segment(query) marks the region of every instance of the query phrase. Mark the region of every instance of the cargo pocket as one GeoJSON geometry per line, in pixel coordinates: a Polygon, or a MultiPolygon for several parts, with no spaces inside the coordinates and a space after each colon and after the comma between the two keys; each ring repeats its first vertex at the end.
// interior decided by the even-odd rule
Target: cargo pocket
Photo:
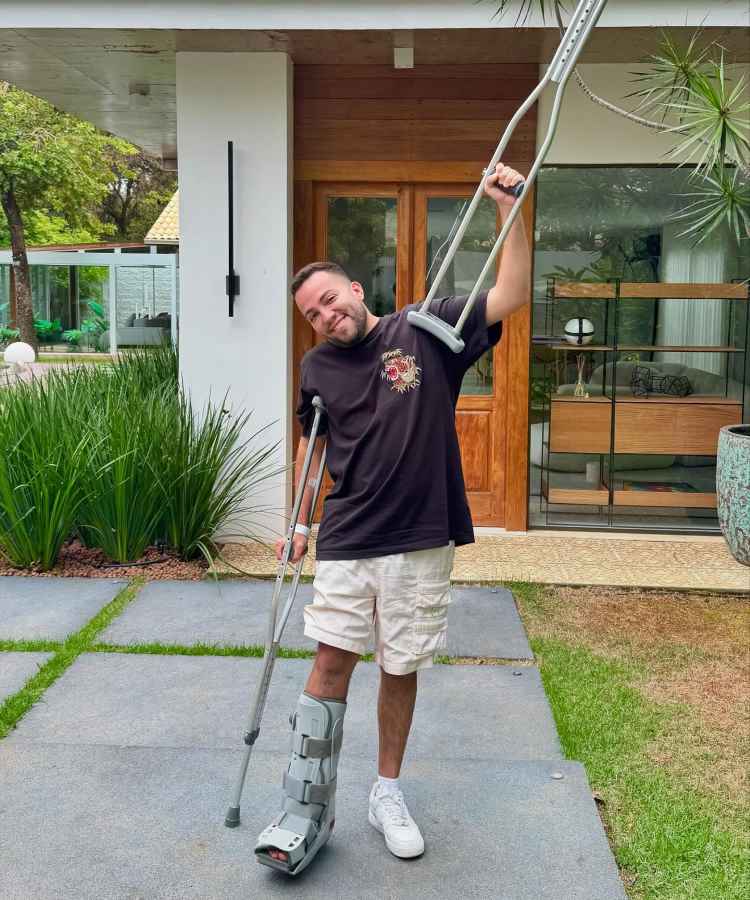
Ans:
{"type": "Polygon", "coordinates": [[[412,652],[418,656],[431,654],[446,648],[447,634],[447,614],[451,599],[450,582],[448,578],[420,580],[417,587],[414,619],[412,625],[412,652]]]}

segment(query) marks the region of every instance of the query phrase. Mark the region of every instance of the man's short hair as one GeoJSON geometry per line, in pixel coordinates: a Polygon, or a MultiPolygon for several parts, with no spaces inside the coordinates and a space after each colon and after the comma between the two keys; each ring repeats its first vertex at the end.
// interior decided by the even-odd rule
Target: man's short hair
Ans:
{"type": "Polygon", "coordinates": [[[318,272],[328,272],[342,276],[348,280],[351,280],[347,272],[341,266],[334,262],[330,261],[317,261],[306,265],[295,274],[291,283],[291,294],[293,298],[304,283],[308,279],[314,274],[318,272]]]}

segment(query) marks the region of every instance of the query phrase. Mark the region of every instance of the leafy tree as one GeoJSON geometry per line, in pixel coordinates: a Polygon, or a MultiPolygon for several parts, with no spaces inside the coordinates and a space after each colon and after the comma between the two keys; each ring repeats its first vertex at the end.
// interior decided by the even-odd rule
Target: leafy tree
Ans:
{"type": "MultiPolygon", "coordinates": [[[[22,340],[37,346],[32,307],[31,284],[26,250],[27,240],[24,216],[26,211],[47,210],[62,218],[72,227],[99,232],[96,207],[106,193],[111,177],[108,153],[114,151],[127,152],[130,147],[126,142],[101,132],[90,124],[61,112],[45,101],[5,83],[0,83],[0,200],[10,232],[16,303],[16,322],[22,340]]],[[[37,217],[37,225],[44,225],[37,217]]]]}
{"type": "Polygon", "coordinates": [[[127,152],[114,149],[109,152],[110,165],[113,176],[108,192],[103,201],[101,209],[101,218],[103,222],[111,225],[117,241],[141,241],[175,191],[177,182],[176,173],[164,171],[156,159],[133,147],[127,152]]]}
{"type": "MultiPolygon", "coordinates": [[[[33,246],[76,243],[92,243],[101,239],[103,231],[101,224],[97,223],[97,227],[80,225],[73,227],[62,217],[41,209],[25,209],[23,213],[24,233],[27,244],[33,246]]],[[[11,243],[10,229],[4,216],[0,216],[0,247],[9,247],[11,243]]]]}
{"type": "MultiPolygon", "coordinates": [[[[674,218],[683,221],[686,235],[691,235],[699,243],[725,223],[740,242],[750,231],[750,128],[747,121],[749,108],[746,78],[732,79],[723,48],[715,43],[703,45],[698,31],[685,46],[680,46],[667,35],[663,36],[658,52],[649,57],[643,70],[634,74],[635,90],[626,96],[636,101],[636,108],[629,110],[596,95],[584,81],[577,68],[573,75],[588,98],[609,111],[649,130],[675,135],[676,143],[671,156],[684,160],[691,166],[694,189],[683,194],[686,202],[674,218]]],[[[563,33],[563,0],[519,0],[518,20],[525,21],[535,6],[544,17],[551,9],[563,33]]],[[[498,17],[514,6],[515,0],[494,0],[498,17]]]]}

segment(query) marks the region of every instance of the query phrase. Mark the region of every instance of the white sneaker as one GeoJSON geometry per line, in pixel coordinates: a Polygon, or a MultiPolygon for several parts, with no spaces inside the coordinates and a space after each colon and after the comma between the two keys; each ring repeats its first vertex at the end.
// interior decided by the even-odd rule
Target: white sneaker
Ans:
{"type": "Polygon", "coordinates": [[[391,853],[400,858],[410,858],[420,856],[424,851],[424,841],[419,828],[410,815],[401,791],[389,793],[380,790],[377,781],[371,791],[369,799],[369,821],[385,838],[386,846],[391,853]]]}

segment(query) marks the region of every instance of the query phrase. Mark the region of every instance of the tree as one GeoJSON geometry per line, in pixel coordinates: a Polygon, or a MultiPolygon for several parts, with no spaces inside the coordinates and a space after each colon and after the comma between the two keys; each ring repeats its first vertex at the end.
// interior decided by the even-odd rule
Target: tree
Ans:
{"type": "MultiPolygon", "coordinates": [[[[675,135],[677,142],[670,155],[691,166],[695,189],[685,194],[686,206],[674,216],[686,225],[683,234],[690,235],[699,243],[726,222],[738,242],[750,234],[750,128],[747,121],[750,104],[746,98],[746,78],[732,79],[723,48],[715,42],[703,47],[698,31],[684,48],[664,34],[658,52],[647,59],[644,70],[633,74],[637,89],[627,95],[638,102],[634,110],[628,110],[596,95],[584,81],[578,69],[574,70],[576,81],[589,99],[607,110],[647,129],[675,135]]],[[[519,19],[525,21],[535,4],[544,18],[551,6],[562,34],[564,29],[561,0],[520,0],[519,19]]],[[[498,16],[508,12],[514,0],[495,0],[498,16]]]]}
{"type": "Polygon", "coordinates": [[[113,177],[101,208],[101,220],[113,226],[116,239],[124,241],[141,241],[176,189],[176,173],[165,171],[155,159],[134,147],[128,152],[114,149],[109,152],[110,166],[113,177]]]}
{"type": "Polygon", "coordinates": [[[108,153],[114,151],[125,153],[132,147],[126,142],[99,131],[93,125],[61,112],[45,101],[3,82],[0,86],[0,201],[9,227],[12,252],[12,268],[15,282],[16,322],[22,340],[37,346],[33,317],[30,275],[26,250],[27,241],[24,215],[44,210],[64,219],[70,227],[101,231],[95,208],[106,193],[111,177],[108,153]]]}

